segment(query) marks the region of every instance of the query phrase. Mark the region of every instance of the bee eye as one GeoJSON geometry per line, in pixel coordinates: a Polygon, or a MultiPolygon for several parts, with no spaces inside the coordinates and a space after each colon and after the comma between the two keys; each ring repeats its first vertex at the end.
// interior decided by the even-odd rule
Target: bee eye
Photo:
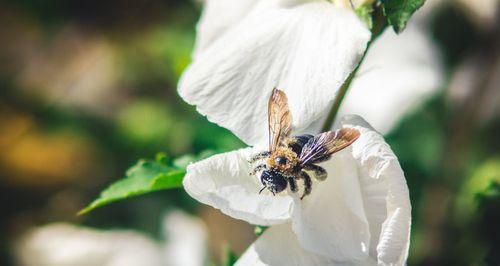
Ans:
{"type": "Polygon", "coordinates": [[[287,159],[284,157],[283,157],[279,156],[281,157],[277,157],[275,160],[276,163],[280,165],[283,165],[287,163],[287,159]]]}

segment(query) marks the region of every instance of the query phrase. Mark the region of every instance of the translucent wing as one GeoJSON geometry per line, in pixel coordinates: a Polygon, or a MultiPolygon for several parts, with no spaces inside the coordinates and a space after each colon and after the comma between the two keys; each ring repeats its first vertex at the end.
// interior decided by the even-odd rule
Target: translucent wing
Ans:
{"type": "Polygon", "coordinates": [[[272,94],[269,100],[268,107],[269,140],[269,149],[272,153],[282,142],[285,138],[289,136],[291,132],[292,123],[292,119],[290,111],[288,106],[288,102],[287,97],[283,91],[277,89],[273,89],[272,94]]]}
{"type": "Polygon", "coordinates": [[[304,146],[299,157],[302,163],[302,164],[313,163],[317,163],[322,162],[330,158],[332,154],[341,150],[349,146],[358,138],[360,134],[358,130],[350,128],[345,128],[338,130],[325,132],[317,135],[313,138],[308,141],[304,146]]]}

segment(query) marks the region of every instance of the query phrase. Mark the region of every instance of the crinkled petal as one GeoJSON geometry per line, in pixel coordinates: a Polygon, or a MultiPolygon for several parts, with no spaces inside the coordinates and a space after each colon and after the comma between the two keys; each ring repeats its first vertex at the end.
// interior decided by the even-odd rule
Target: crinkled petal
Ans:
{"type": "Polygon", "coordinates": [[[296,132],[304,128],[322,115],[333,100],[339,88],[358,62],[370,37],[369,31],[353,12],[348,9],[336,7],[324,1],[300,5],[292,8],[268,9],[252,13],[221,37],[196,58],[183,75],[179,84],[179,94],[189,103],[197,106],[199,112],[207,116],[209,120],[229,129],[249,145],[261,145],[267,141],[267,103],[273,88],[277,87],[285,91],[288,96],[296,132]]]}
{"type": "Polygon", "coordinates": [[[391,30],[387,30],[371,47],[340,109],[339,114],[359,114],[378,130],[383,133],[389,132],[401,119],[404,115],[421,104],[440,89],[443,88],[444,74],[438,50],[425,33],[417,24],[410,23],[403,33],[397,35],[391,30]]]}
{"type": "Polygon", "coordinates": [[[411,219],[411,209],[408,190],[402,170],[395,156],[380,134],[372,129],[364,120],[357,116],[350,116],[342,121],[343,126],[358,128],[361,133],[360,138],[349,148],[334,155],[332,159],[322,164],[330,175],[324,182],[315,182],[312,193],[302,201],[296,202],[302,206],[294,208],[292,227],[297,236],[302,247],[310,251],[318,253],[336,260],[357,265],[365,265],[369,256],[377,261],[379,265],[403,265],[406,259],[409,245],[409,238],[411,219]]]}
{"type": "Polygon", "coordinates": [[[196,163],[189,165],[183,183],[185,189],[190,196],[197,200],[220,210],[224,213],[236,219],[241,219],[253,224],[265,225],[278,224],[286,221],[290,218],[293,201],[292,198],[285,193],[275,196],[258,193],[262,186],[257,177],[250,176],[251,166],[248,162],[249,157],[259,152],[252,148],[248,148],[216,155],[196,163]]]}
{"type": "Polygon", "coordinates": [[[411,221],[411,206],[408,189],[403,171],[396,156],[380,134],[373,129],[368,123],[358,116],[346,116],[341,123],[345,127],[354,127],[361,131],[361,135],[352,148],[352,155],[357,161],[359,166],[360,180],[366,213],[372,235],[370,254],[376,255],[379,265],[404,265],[408,255],[411,221]]]}

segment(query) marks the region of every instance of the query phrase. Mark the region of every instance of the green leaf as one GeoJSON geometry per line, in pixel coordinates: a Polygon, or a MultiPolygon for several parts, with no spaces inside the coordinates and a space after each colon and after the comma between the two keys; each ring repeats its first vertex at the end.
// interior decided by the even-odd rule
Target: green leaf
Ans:
{"type": "Polygon", "coordinates": [[[78,213],[81,215],[87,213],[97,208],[113,202],[136,196],[141,195],[155,191],[173,188],[178,188],[182,187],[182,181],[186,170],[169,166],[165,155],[161,154],[158,155],[156,160],[141,160],[126,172],[126,177],[114,183],[102,192],[98,198],[85,208],[78,213]]]}
{"type": "Polygon", "coordinates": [[[478,168],[473,171],[472,175],[468,177],[462,185],[456,196],[455,205],[455,212],[457,223],[463,224],[473,218],[480,204],[481,200],[489,196],[494,196],[498,191],[498,184],[500,184],[500,157],[493,157],[480,164],[478,168]]]}
{"type": "Polygon", "coordinates": [[[210,150],[206,150],[197,155],[189,154],[181,156],[173,160],[173,165],[176,167],[181,168],[185,168],[192,162],[201,160],[209,157],[217,153],[216,151],[210,150]]]}
{"type": "Polygon", "coordinates": [[[477,199],[479,205],[483,204],[485,201],[490,200],[496,200],[498,203],[498,199],[500,199],[500,180],[492,180],[486,190],[480,193],[476,194],[476,201],[477,199]]]}
{"type": "Polygon", "coordinates": [[[387,18],[388,23],[392,26],[395,32],[399,33],[403,31],[408,21],[415,11],[417,10],[424,4],[425,0],[382,0],[384,13],[387,18]]]}

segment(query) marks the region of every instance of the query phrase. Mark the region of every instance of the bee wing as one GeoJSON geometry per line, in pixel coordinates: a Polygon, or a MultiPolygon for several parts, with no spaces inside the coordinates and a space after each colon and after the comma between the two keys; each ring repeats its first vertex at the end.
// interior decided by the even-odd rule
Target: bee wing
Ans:
{"type": "Polygon", "coordinates": [[[287,97],[283,91],[277,89],[273,89],[272,94],[269,100],[268,107],[268,115],[269,137],[269,150],[273,151],[281,144],[284,139],[290,135],[292,126],[292,117],[288,105],[288,101],[287,97]]]}
{"type": "Polygon", "coordinates": [[[322,133],[317,135],[313,138],[308,141],[304,146],[299,157],[302,163],[302,164],[311,163],[318,163],[327,160],[332,154],[337,152],[349,146],[358,138],[360,134],[358,130],[350,128],[345,128],[334,131],[330,131],[322,133]]]}

